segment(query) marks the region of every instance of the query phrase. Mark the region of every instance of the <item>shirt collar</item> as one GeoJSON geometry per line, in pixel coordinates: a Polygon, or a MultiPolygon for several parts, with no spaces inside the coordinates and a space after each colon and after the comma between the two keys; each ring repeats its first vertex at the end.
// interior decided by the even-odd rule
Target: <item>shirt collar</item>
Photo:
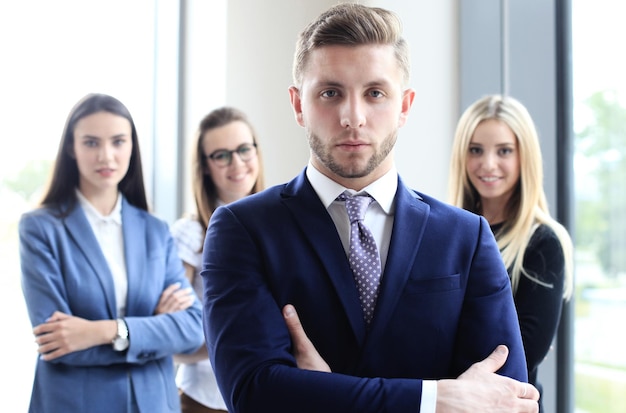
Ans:
{"type": "MultiPolygon", "coordinates": [[[[359,192],[366,192],[374,198],[385,212],[387,215],[391,214],[394,200],[397,189],[398,178],[395,166],[393,166],[388,172],[359,192]]],[[[309,162],[306,172],[307,177],[323,204],[327,209],[332,203],[342,192],[347,191],[353,194],[358,193],[353,190],[346,188],[324,175],[309,162]]]]}
{"type": "Polygon", "coordinates": [[[121,209],[122,197],[118,191],[118,194],[116,203],[110,214],[106,216],[102,215],[89,201],[80,191],[77,187],[76,189],[76,193],[79,203],[83,209],[90,220],[99,221],[109,221],[117,224],[122,226],[121,209]]]}

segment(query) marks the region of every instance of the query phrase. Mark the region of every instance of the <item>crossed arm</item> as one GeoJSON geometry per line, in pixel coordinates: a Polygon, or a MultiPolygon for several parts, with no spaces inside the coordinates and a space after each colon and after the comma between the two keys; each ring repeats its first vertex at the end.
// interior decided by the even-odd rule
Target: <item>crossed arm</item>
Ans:
{"type": "MultiPolygon", "coordinates": [[[[437,390],[436,413],[465,413],[482,412],[487,413],[538,412],[538,405],[539,393],[535,387],[529,384],[496,374],[497,370],[504,365],[508,355],[508,350],[506,346],[500,345],[485,359],[473,365],[456,379],[442,380],[437,380],[437,390]]],[[[295,309],[292,305],[286,305],[283,309],[283,314],[287,327],[292,339],[292,348],[298,367],[302,369],[326,372],[332,372],[328,365],[319,354],[305,332],[295,309]]]]}
{"type": "MultiPolygon", "coordinates": [[[[55,311],[45,323],[40,324],[33,328],[33,332],[42,360],[50,361],[70,353],[90,348],[99,345],[111,343],[117,332],[117,322],[113,320],[89,320],[59,311],[55,311]]],[[[190,288],[181,288],[180,284],[176,283],[166,288],[161,295],[160,299],[154,314],[162,314],[185,310],[193,304],[195,296],[190,288]]]]}

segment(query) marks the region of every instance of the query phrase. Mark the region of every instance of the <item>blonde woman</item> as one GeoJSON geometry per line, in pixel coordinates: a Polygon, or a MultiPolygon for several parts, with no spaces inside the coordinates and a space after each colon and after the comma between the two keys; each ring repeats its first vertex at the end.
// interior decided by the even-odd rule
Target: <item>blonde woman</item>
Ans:
{"type": "Polygon", "coordinates": [[[541,389],[537,382],[537,368],[548,352],[557,331],[563,300],[569,298],[572,292],[572,243],[567,231],[550,214],[543,187],[542,157],[536,128],[526,108],[514,98],[496,95],[481,98],[466,109],[457,126],[451,156],[449,194],[451,204],[484,216],[491,226],[510,277],[525,349],[530,383],[541,389]]]}

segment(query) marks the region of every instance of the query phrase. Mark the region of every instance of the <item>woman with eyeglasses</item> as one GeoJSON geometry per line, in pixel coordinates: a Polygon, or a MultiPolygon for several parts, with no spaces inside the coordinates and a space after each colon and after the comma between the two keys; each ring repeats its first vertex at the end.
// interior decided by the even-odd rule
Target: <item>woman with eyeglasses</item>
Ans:
{"type": "MultiPolygon", "coordinates": [[[[209,221],[212,214],[218,206],[228,204],[264,189],[264,183],[262,159],[254,129],[244,113],[232,107],[222,107],[212,111],[202,119],[198,128],[197,137],[192,163],[193,170],[192,183],[196,207],[196,213],[177,220],[171,228],[181,258],[185,266],[188,277],[201,299],[203,290],[201,274],[202,250],[209,221]]],[[[177,381],[180,391],[182,413],[202,413],[225,412],[227,408],[218,389],[214,373],[208,357],[206,346],[202,346],[199,351],[192,355],[179,355],[175,359],[179,364],[177,381]]]]}

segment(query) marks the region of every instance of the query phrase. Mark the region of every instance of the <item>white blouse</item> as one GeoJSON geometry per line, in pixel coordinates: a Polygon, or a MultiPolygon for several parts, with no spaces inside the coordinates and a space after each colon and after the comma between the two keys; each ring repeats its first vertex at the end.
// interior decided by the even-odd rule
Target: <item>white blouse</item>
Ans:
{"type": "Polygon", "coordinates": [[[124,250],[124,242],[122,228],[121,208],[122,202],[122,196],[118,192],[117,201],[112,211],[108,216],[103,216],[84,196],[77,188],[76,192],[79,203],[83,210],[98,242],[111,272],[115,289],[115,296],[118,314],[118,318],[123,318],[125,314],[126,303],[127,299],[128,285],[126,265],[124,250]]]}

